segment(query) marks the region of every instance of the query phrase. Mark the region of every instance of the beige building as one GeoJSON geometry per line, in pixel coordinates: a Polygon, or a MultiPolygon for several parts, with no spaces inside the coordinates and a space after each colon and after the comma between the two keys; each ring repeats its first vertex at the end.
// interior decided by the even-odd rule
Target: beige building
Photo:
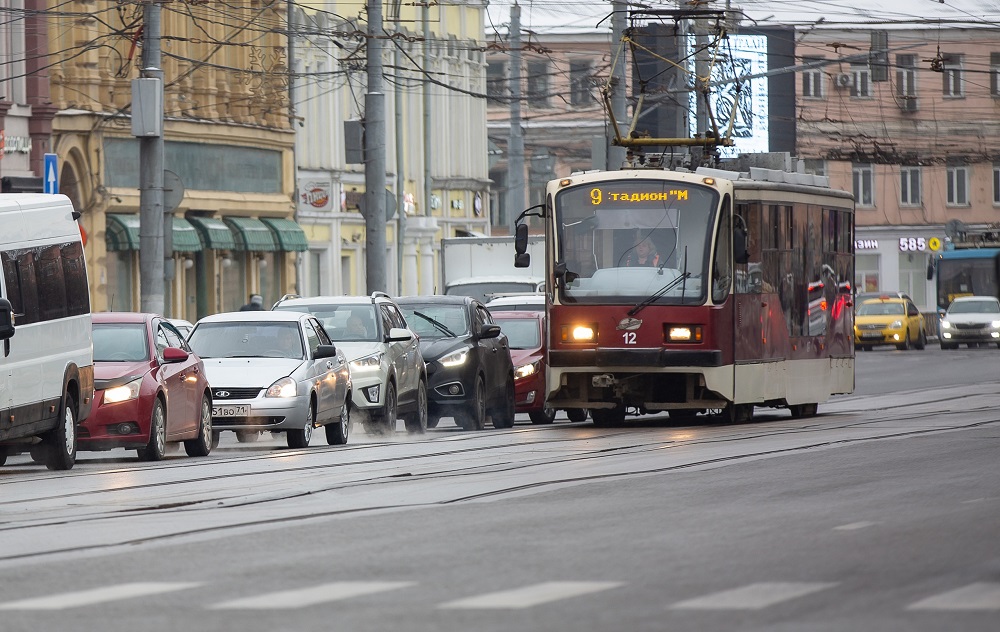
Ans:
{"type": "MultiPolygon", "coordinates": [[[[207,314],[237,309],[252,291],[263,294],[266,303],[297,287],[296,264],[306,244],[302,230],[294,223],[294,135],[289,126],[287,103],[287,41],[281,30],[260,27],[266,24],[285,24],[285,3],[236,2],[222,12],[212,4],[162,4],[165,168],[179,177],[167,179],[168,187],[184,190],[174,211],[172,282],[166,283],[165,314],[191,320],[207,314]]],[[[54,65],[47,70],[53,107],[52,150],[58,155],[60,192],[69,195],[83,215],[94,311],[139,309],[139,144],[131,134],[132,95],[130,81],[138,75],[141,52],[142,5],[102,5],[76,0],[48,16],[48,46],[54,65]],[[83,46],[84,42],[101,42],[101,46],[83,46]]]]}
{"type": "Polygon", "coordinates": [[[946,226],[951,219],[973,226],[1000,221],[1000,105],[1000,29],[993,27],[943,27],[897,28],[886,31],[888,52],[881,63],[868,61],[872,30],[883,27],[861,25],[851,30],[815,28],[801,33],[797,46],[798,61],[807,68],[797,73],[797,155],[807,160],[810,170],[830,176],[832,185],[855,193],[857,209],[856,281],[859,290],[900,290],[908,293],[924,309],[934,308],[934,284],[925,278],[933,246],[947,241],[946,226]]]}

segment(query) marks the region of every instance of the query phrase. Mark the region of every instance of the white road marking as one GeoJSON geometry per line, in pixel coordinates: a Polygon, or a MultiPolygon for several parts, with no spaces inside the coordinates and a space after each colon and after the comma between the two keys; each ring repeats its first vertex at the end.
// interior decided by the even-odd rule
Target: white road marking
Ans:
{"type": "Polygon", "coordinates": [[[981,582],[972,584],[918,601],[908,606],[906,610],[934,610],[957,611],[1000,611],[1000,583],[994,582],[981,582]]]}
{"type": "Polygon", "coordinates": [[[215,604],[209,609],[248,609],[257,610],[292,609],[324,603],[349,599],[355,597],[389,591],[411,586],[414,582],[359,582],[333,582],[296,590],[288,590],[262,594],[215,604]]]}
{"type": "Polygon", "coordinates": [[[607,590],[621,586],[622,582],[546,582],[512,590],[495,592],[444,603],[437,607],[445,609],[523,609],[546,603],[607,590]]]}
{"type": "Polygon", "coordinates": [[[740,588],[719,592],[673,604],[670,609],[725,610],[759,610],[769,606],[836,586],[836,583],[776,582],[764,582],[751,584],[740,588]]]}
{"type": "Polygon", "coordinates": [[[874,526],[878,523],[875,522],[861,521],[862,522],[857,522],[838,526],[833,528],[836,530],[848,531],[861,529],[874,526]]]}
{"type": "Polygon", "coordinates": [[[201,583],[171,583],[137,582],[116,585],[75,592],[50,595],[43,597],[27,599],[0,604],[0,610],[59,610],[164,593],[177,591],[197,587],[201,583]]]}

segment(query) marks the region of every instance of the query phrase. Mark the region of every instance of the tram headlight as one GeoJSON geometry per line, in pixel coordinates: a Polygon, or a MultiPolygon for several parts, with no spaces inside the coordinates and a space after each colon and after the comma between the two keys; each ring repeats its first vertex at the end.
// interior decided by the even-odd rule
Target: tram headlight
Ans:
{"type": "Polygon", "coordinates": [[[679,343],[700,343],[703,339],[703,331],[701,325],[678,324],[664,324],[664,336],[666,342],[679,343]]]}
{"type": "Polygon", "coordinates": [[[589,323],[585,324],[577,324],[563,325],[561,329],[561,341],[567,343],[591,343],[597,341],[598,328],[596,323],[589,323]]]}

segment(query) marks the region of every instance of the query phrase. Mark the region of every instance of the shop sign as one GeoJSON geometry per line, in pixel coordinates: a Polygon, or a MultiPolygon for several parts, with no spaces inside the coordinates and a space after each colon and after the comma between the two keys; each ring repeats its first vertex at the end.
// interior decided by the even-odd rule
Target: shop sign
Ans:
{"type": "Polygon", "coordinates": [[[855,243],[855,250],[877,250],[879,247],[878,240],[874,239],[857,239],[855,243]]]}
{"type": "MultiPolygon", "coordinates": [[[[923,237],[899,237],[899,250],[902,252],[924,252],[929,249],[936,250],[936,248],[930,248],[928,240],[923,237]]],[[[932,239],[932,241],[937,241],[936,239],[932,239]]]]}
{"type": "Polygon", "coordinates": [[[6,135],[3,130],[0,130],[0,158],[7,154],[19,153],[22,154],[30,154],[32,149],[32,137],[10,136],[6,135]]]}
{"type": "Polygon", "coordinates": [[[328,180],[308,180],[300,182],[299,193],[299,208],[303,210],[326,211],[332,210],[332,182],[328,180]]]}

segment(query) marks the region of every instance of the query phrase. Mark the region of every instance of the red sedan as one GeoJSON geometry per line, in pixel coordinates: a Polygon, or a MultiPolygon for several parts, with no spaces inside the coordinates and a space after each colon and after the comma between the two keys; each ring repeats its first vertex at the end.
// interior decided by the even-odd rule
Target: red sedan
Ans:
{"type": "MultiPolygon", "coordinates": [[[[545,311],[498,311],[490,310],[495,322],[500,325],[502,332],[507,336],[514,369],[515,385],[515,410],[519,413],[527,413],[534,424],[548,424],[554,421],[557,411],[545,405],[546,390],[545,385],[545,357],[546,353],[545,336],[545,311]]],[[[588,416],[585,409],[567,409],[567,415],[571,421],[583,421],[588,416]]]]}
{"type": "Polygon", "coordinates": [[[95,394],[93,412],[79,428],[77,450],[107,450],[120,447],[137,450],[140,460],[159,461],[164,457],[167,443],[183,441],[188,456],[208,456],[212,446],[212,400],[202,361],[190,348],[176,328],[163,317],[150,313],[93,313],[93,331],[95,394]]]}

